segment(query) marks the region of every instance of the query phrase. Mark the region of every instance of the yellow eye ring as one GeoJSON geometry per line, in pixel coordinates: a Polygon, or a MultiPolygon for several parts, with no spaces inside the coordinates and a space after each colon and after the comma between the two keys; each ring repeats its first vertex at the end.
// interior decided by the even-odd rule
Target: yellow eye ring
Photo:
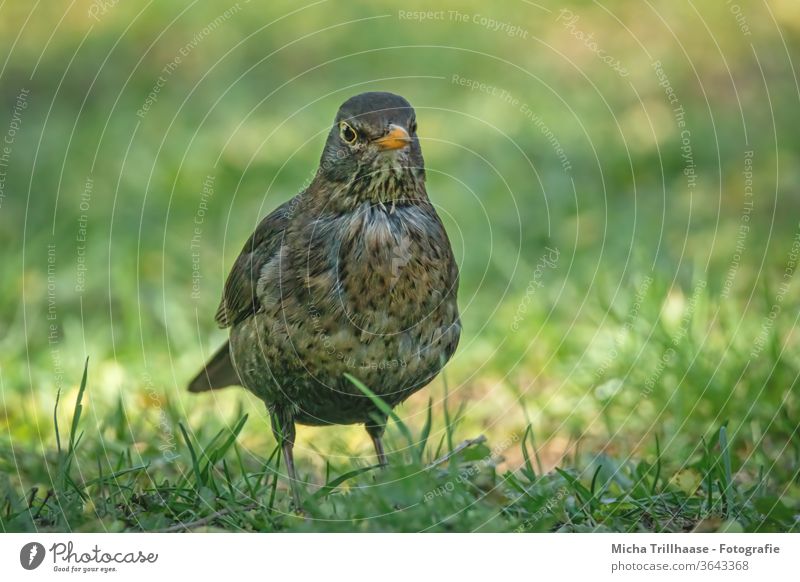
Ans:
{"type": "Polygon", "coordinates": [[[358,136],[357,132],[346,122],[342,121],[340,124],[340,136],[342,140],[349,144],[353,144],[357,140],[358,136]]]}

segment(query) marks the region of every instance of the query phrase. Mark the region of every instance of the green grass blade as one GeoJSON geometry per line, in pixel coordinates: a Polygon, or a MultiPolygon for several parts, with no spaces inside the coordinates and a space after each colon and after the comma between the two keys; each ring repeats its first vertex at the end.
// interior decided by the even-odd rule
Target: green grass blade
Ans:
{"type": "Polygon", "coordinates": [[[104,484],[113,481],[122,476],[140,471],[145,470],[149,467],[149,463],[145,463],[137,466],[119,470],[112,473],[106,476],[102,475],[102,473],[96,478],[88,481],[84,484],[84,488],[97,484],[102,486],[104,484]]]}
{"type": "Polygon", "coordinates": [[[347,373],[343,375],[355,386],[368,397],[379,410],[394,421],[403,435],[407,442],[409,447],[413,447],[414,440],[409,429],[396,414],[391,407],[382,399],[359,380],[353,376],[347,373]]]}
{"type": "Polygon", "coordinates": [[[350,471],[341,475],[325,485],[312,495],[311,500],[314,501],[319,501],[325,498],[331,493],[340,485],[346,481],[366,472],[379,468],[379,465],[372,465],[374,466],[363,467],[350,471]]]}
{"type": "Polygon", "coordinates": [[[417,458],[418,462],[422,462],[424,453],[430,434],[432,426],[432,413],[433,399],[429,398],[427,410],[426,420],[421,432],[419,445],[417,449],[417,458]]]}
{"type": "Polygon", "coordinates": [[[730,518],[733,514],[735,500],[734,495],[732,473],[730,451],[728,439],[726,423],[721,426],[719,433],[719,439],[723,469],[724,495],[726,502],[726,517],[730,518]]]}
{"type": "Polygon", "coordinates": [[[661,474],[661,456],[660,441],[657,433],[655,436],[656,446],[656,455],[655,474],[654,479],[651,490],[651,495],[655,495],[657,491],[658,484],[661,474]]]}
{"type": "Polygon", "coordinates": [[[61,444],[59,424],[57,414],[58,416],[58,409],[60,401],[61,389],[59,388],[57,392],[56,397],[53,414],[53,420],[57,447],[57,451],[59,459],[61,458],[62,454],[62,448],[61,444]]]}
{"type": "Polygon", "coordinates": [[[82,377],[74,409],[70,434],[68,455],[73,454],[75,449],[75,442],[78,427],[83,409],[82,402],[86,387],[88,372],[88,363],[89,359],[87,356],[85,363],[82,377]]]}
{"type": "Polygon", "coordinates": [[[591,496],[593,500],[596,496],[596,482],[600,472],[603,468],[602,464],[599,464],[595,471],[591,481],[590,490],[591,496]]]}
{"type": "MultiPolygon", "coordinates": [[[[449,387],[446,375],[443,371],[442,377],[444,388],[443,410],[444,412],[446,433],[448,449],[448,453],[452,453],[453,449],[453,426],[449,410],[449,387]]],[[[443,361],[441,365],[445,365],[443,361]]]]}
{"type": "Polygon", "coordinates": [[[247,474],[247,471],[237,444],[234,442],[233,446],[235,455],[244,481],[249,493],[251,498],[256,500],[256,492],[247,474]]]}
{"type": "Polygon", "coordinates": [[[208,468],[220,460],[227,452],[236,440],[243,428],[249,416],[245,414],[237,422],[224,442],[212,450],[210,454],[207,455],[208,461],[206,468],[208,468]]]}
{"type": "Polygon", "coordinates": [[[195,450],[189,438],[187,431],[180,421],[178,425],[187,447],[189,451],[196,480],[196,488],[198,489],[205,484],[202,479],[201,472],[198,462],[198,458],[195,450]]]}
{"type": "Polygon", "coordinates": [[[525,476],[530,482],[534,482],[536,479],[536,473],[534,470],[527,447],[527,441],[532,432],[532,427],[530,423],[527,426],[521,442],[521,446],[524,462],[524,466],[522,471],[525,476]]]}
{"type": "Polygon", "coordinates": [[[268,506],[268,513],[272,514],[275,502],[280,469],[281,462],[280,445],[277,445],[272,454],[267,462],[267,467],[269,467],[271,458],[276,455],[276,462],[274,472],[274,476],[271,488],[268,506]]]}
{"type": "Polygon", "coordinates": [[[572,488],[581,505],[588,507],[592,500],[592,493],[575,478],[567,472],[559,468],[554,469],[567,481],[572,488]]]}

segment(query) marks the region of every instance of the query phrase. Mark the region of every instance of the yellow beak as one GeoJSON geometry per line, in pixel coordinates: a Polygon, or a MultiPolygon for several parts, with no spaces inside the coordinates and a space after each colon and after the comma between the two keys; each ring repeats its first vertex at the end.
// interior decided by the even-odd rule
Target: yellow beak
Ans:
{"type": "Polygon", "coordinates": [[[375,140],[375,142],[381,150],[393,150],[402,148],[411,143],[411,139],[407,131],[403,127],[393,124],[389,125],[389,132],[384,136],[375,140]]]}

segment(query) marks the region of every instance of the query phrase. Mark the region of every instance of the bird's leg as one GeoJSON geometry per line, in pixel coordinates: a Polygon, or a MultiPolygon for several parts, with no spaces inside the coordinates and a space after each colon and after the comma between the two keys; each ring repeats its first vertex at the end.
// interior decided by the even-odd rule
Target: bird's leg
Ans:
{"type": "Polygon", "coordinates": [[[384,418],[379,421],[371,421],[366,424],[365,428],[371,439],[378,459],[379,465],[382,467],[386,467],[388,463],[381,440],[386,427],[386,419],[384,418]]]}
{"type": "Polygon", "coordinates": [[[299,483],[296,473],[293,456],[293,449],[296,432],[293,418],[285,411],[280,409],[270,410],[270,417],[273,433],[277,442],[280,444],[285,464],[290,482],[294,505],[297,511],[302,511],[302,507],[299,488],[299,483]]]}

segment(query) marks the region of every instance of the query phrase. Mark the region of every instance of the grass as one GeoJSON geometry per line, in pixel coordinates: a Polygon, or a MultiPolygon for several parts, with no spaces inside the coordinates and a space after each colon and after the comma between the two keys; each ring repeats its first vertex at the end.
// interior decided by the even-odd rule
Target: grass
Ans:
{"type": "MultiPolygon", "coordinates": [[[[712,406],[738,420],[735,424],[716,414],[714,425],[701,423],[695,411],[715,392],[707,377],[735,376],[743,364],[734,359],[735,370],[721,370],[726,360],[717,361],[713,343],[691,341],[699,328],[708,336],[728,327],[723,319],[711,321],[716,309],[706,292],[700,293],[690,319],[686,305],[675,328],[667,320],[629,326],[625,317],[616,318],[618,327],[636,334],[649,329],[650,343],[629,351],[619,346],[617,363],[601,368],[619,380],[609,394],[595,392],[610,382],[604,375],[586,395],[600,404],[597,419],[583,418],[585,430],[552,468],[545,467],[535,424],[506,435],[492,429],[492,441],[476,433],[464,402],[454,411],[444,382],[433,387],[445,394],[439,403],[430,398],[410,425],[393,411],[387,433],[390,467],[382,471],[368,454],[362,457],[347,450],[325,455],[324,464],[309,463],[307,450],[298,455],[303,486],[305,519],[292,512],[278,449],[273,442],[257,455],[257,447],[242,443],[248,431],[267,433],[264,417],[250,418],[241,405],[228,420],[187,421],[174,403],[166,403],[160,413],[180,436],[167,456],[157,448],[159,425],[138,426],[124,404],[105,411],[104,417],[86,409],[86,397],[92,393],[91,364],[87,361],[69,416],[63,413],[64,397],[57,398],[53,419],[54,442],[41,453],[24,446],[4,444],[3,476],[0,485],[0,525],[4,531],[488,531],[522,532],[569,531],[669,532],[674,531],[798,531],[798,427],[788,419],[788,409],[796,404],[794,389],[783,392],[787,417],[753,407],[758,401],[744,397],[719,399],[712,406]],[[624,386],[642,382],[642,351],[659,354],[670,346],[676,351],[647,397],[661,401],[659,428],[643,432],[637,442],[630,434],[642,426],[625,418],[615,407],[629,407],[624,386]],[[695,399],[669,402],[666,378],[677,371],[691,378],[695,399]],[[611,427],[614,419],[629,429],[623,434],[613,430],[603,446],[596,427],[611,427]],[[70,432],[65,435],[59,419],[65,419],[70,432]],[[519,459],[517,466],[503,461],[504,457],[519,459]],[[88,411],[95,425],[85,427],[88,411]],[[695,364],[698,353],[707,360],[695,364]]],[[[747,366],[751,398],[777,380],[784,391],[797,376],[797,364],[783,356],[780,348],[747,366]]],[[[354,376],[351,380],[380,408],[386,405],[354,376]]],[[[562,428],[585,408],[576,400],[569,417],[560,419],[562,428]]],[[[646,304],[639,315],[646,320],[653,305],[646,304]]]]}
{"type": "MultiPolygon", "coordinates": [[[[79,429],[81,398],[75,404],[69,450],[57,452],[58,480],[42,494],[34,487],[22,496],[6,489],[1,523],[4,531],[175,531],[198,530],[253,531],[559,531],[798,531],[797,518],[763,477],[743,486],[733,480],[726,427],[720,427],[713,440],[702,447],[702,454],[670,477],[676,462],[666,463],[657,452],[653,460],[621,460],[601,455],[570,459],[563,467],[546,474],[536,469],[526,451],[524,466],[518,471],[498,471],[492,451],[484,442],[447,452],[449,463],[436,463],[433,457],[442,451],[428,448],[424,429],[403,452],[392,455],[392,465],[384,471],[371,464],[340,473],[329,466],[323,486],[306,488],[305,519],[290,512],[276,447],[262,465],[244,461],[235,441],[248,419],[240,416],[231,432],[222,431],[198,443],[181,427],[190,462],[174,480],[150,473],[148,465],[134,465],[129,452],[120,452],[113,471],[104,472],[100,463],[94,476],[75,476],[70,463],[81,445],[79,429]]],[[[529,426],[519,445],[525,452],[532,434],[529,426]]],[[[404,435],[412,433],[401,421],[395,425],[404,435]]]]}

